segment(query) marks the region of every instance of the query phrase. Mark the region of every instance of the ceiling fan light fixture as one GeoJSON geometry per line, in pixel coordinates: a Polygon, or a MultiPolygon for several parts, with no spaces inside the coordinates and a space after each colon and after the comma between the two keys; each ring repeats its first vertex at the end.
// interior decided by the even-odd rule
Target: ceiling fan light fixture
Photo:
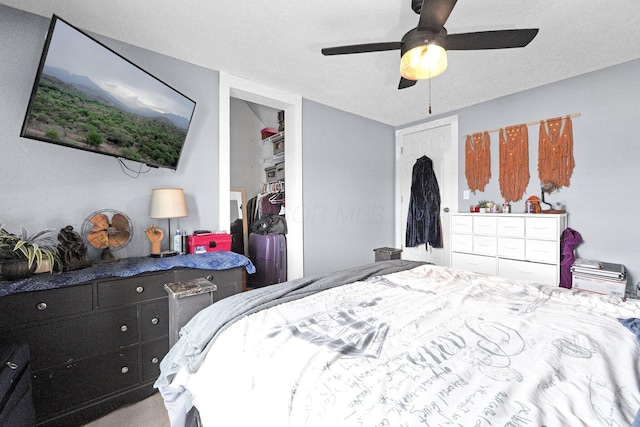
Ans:
{"type": "Polygon", "coordinates": [[[446,51],[443,47],[436,44],[427,44],[414,47],[405,52],[402,56],[400,66],[400,73],[402,77],[411,80],[427,79],[435,77],[443,73],[447,67],[447,55],[446,51]]]}

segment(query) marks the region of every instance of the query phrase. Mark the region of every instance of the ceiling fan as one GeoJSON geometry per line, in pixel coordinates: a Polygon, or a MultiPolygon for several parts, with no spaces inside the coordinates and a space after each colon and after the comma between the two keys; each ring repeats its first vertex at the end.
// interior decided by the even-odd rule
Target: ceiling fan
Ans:
{"type": "Polygon", "coordinates": [[[488,31],[454,34],[448,34],[444,25],[458,0],[412,0],[412,9],[420,15],[418,25],[403,36],[401,41],[371,43],[324,48],[320,51],[325,55],[336,55],[396,50],[401,50],[401,61],[400,70],[401,78],[398,89],[403,89],[414,85],[417,80],[435,77],[443,72],[447,66],[446,50],[473,50],[514,48],[523,47],[530,43],[538,33],[539,29],[521,29],[488,31]]]}

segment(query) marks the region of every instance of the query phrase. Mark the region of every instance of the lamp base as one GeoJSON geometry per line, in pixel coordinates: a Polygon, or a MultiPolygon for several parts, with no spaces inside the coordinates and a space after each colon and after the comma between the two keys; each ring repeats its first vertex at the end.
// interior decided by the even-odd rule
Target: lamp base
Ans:
{"type": "Polygon", "coordinates": [[[171,250],[166,250],[159,253],[151,253],[150,256],[154,258],[161,258],[175,256],[179,254],[177,251],[171,250]]]}

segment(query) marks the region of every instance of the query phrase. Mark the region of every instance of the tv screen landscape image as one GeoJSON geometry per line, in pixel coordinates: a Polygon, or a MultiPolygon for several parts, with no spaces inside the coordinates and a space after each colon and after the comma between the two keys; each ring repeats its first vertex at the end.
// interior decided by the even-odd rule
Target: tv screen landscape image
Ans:
{"type": "Polygon", "coordinates": [[[20,136],[135,161],[155,167],[177,168],[195,106],[195,102],[145,71],[87,34],[54,15],[52,19],[20,136]]]}

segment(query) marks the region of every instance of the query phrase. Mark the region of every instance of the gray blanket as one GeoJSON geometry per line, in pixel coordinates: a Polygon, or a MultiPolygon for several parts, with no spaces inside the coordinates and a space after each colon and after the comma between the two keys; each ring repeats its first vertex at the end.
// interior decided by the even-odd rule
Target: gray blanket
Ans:
{"type": "Polygon", "coordinates": [[[158,387],[170,384],[176,373],[184,366],[190,374],[196,372],[202,363],[207,353],[220,333],[240,318],[273,306],[302,298],[324,290],[376,276],[384,275],[413,268],[424,264],[424,262],[401,260],[389,260],[352,268],[328,274],[305,277],[239,294],[224,299],[201,311],[180,330],[180,338],[160,363],[161,373],[153,387],[158,387]]]}

